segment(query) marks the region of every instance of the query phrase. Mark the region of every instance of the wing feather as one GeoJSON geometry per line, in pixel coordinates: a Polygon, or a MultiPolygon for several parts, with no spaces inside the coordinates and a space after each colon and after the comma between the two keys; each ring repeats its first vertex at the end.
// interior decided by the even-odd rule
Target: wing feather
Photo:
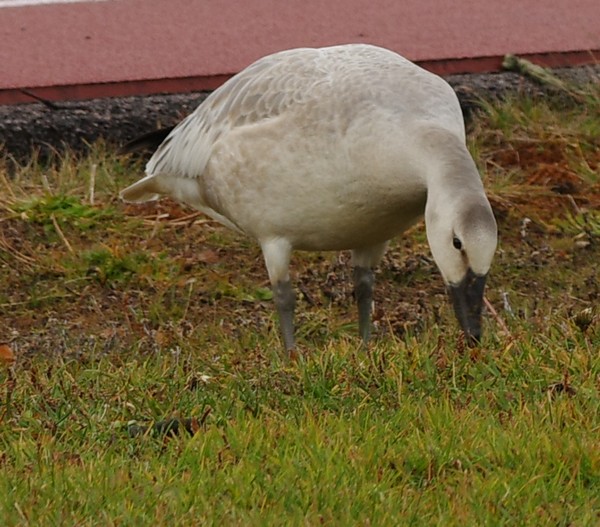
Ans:
{"type": "Polygon", "coordinates": [[[214,144],[222,135],[229,132],[237,127],[249,125],[268,119],[275,118],[293,104],[301,103],[306,97],[308,81],[313,84],[328,75],[324,69],[319,76],[316,60],[320,51],[303,49],[301,58],[294,59],[299,50],[284,51],[259,60],[229,80],[213,93],[191,114],[173,129],[146,165],[146,174],[151,175],[167,174],[188,177],[199,177],[204,171],[214,144]],[[282,60],[282,55],[288,54],[287,60],[282,60]],[[309,51],[313,51],[313,61],[309,55],[309,51]]]}

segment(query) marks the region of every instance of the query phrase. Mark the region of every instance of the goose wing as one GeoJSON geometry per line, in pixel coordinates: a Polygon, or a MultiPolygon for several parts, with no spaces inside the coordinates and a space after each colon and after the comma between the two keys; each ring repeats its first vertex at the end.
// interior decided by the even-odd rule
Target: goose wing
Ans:
{"type": "Polygon", "coordinates": [[[229,80],[213,93],[191,114],[174,128],[149,161],[146,167],[147,175],[169,174],[192,178],[201,176],[210,157],[213,145],[221,136],[238,127],[277,117],[292,105],[302,102],[307,96],[310,86],[326,80],[328,74],[326,70],[319,71],[317,61],[319,49],[298,49],[281,52],[262,58],[229,80]]]}

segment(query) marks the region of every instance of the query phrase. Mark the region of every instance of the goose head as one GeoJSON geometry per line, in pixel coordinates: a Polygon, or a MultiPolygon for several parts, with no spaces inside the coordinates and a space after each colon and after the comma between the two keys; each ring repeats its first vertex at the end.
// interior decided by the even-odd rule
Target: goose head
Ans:
{"type": "Polygon", "coordinates": [[[470,345],[476,345],[481,339],[481,318],[486,280],[497,245],[497,225],[491,208],[485,194],[481,193],[461,196],[458,200],[449,200],[441,208],[444,214],[427,207],[426,212],[427,235],[431,251],[444,280],[458,321],[470,345]]]}

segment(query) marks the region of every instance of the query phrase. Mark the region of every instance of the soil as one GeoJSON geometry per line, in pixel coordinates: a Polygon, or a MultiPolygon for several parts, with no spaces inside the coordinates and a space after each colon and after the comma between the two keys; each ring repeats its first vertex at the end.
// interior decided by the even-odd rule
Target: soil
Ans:
{"type": "MultiPolygon", "coordinates": [[[[33,149],[39,150],[42,157],[68,148],[77,152],[85,151],[89,144],[101,139],[112,145],[122,145],[136,137],[157,128],[173,125],[192,111],[207,96],[207,92],[196,93],[110,98],[56,103],[44,102],[6,106],[0,106],[0,143],[7,154],[21,161],[26,161],[33,149]]],[[[542,86],[516,73],[502,72],[489,74],[467,75],[454,75],[446,78],[455,89],[467,120],[480,99],[503,97],[509,94],[540,95],[552,88],[542,86]]],[[[576,84],[595,82],[600,78],[600,65],[555,70],[556,75],[560,78],[576,84]]]]}

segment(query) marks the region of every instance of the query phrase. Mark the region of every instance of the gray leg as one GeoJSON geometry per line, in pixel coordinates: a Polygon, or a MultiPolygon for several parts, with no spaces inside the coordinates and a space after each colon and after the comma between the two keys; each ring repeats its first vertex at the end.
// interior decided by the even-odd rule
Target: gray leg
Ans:
{"type": "Polygon", "coordinates": [[[354,292],[358,307],[359,321],[359,332],[364,344],[368,343],[370,337],[371,323],[371,315],[373,294],[374,276],[372,268],[356,266],[353,273],[354,283],[354,292]]]}
{"type": "Polygon", "coordinates": [[[373,297],[374,275],[372,270],[381,260],[389,242],[384,243],[352,250],[352,259],[354,267],[354,290],[358,306],[359,320],[359,333],[364,343],[367,344],[370,336],[371,324],[371,314],[373,297]]]}
{"type": "Polygon", "coordinates": [[[275,238],[261,242],[261,245],[272,288],[276,309],[279,317],[280,325],[286,351],[291,356],[295,347],[294,330],[294,324],[293,324],[295,304],[295,294],[291,284],[289,273],[289,266],[291,251],[291,244],[286,240],[282,238],[275,238]]]}
{"type": "Polygon", "coordinates": [[[295,349],[294,329],[295,293],[289,280],[276,283],[273,287],[274,300],[278,314],[280,323],[280,327],[284,342],[285,348],[288,353],[295,349]]]}

